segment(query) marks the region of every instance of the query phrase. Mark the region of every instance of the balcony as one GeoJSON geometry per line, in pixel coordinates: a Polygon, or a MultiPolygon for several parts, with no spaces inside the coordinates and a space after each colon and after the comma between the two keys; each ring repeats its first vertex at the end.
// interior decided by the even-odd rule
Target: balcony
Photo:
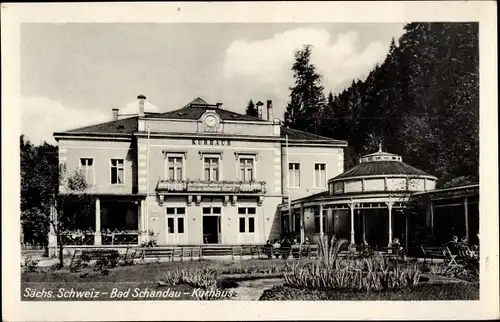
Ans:
{"type": "Polygon", "coordinates": [[[249,194],[260,194],[265,193],[265,181],[253,181],[249,182],[237,181],[215,181],[197,180],[193,181],[187,180],[180,181],[170,180],[165,180],[159,179],[156,190],[159,193],[214,193],[249,194]]]}

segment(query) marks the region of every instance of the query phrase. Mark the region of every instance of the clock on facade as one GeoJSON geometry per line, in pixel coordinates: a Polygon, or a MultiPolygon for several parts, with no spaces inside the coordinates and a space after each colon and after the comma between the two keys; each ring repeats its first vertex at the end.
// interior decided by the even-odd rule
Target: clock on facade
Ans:
{"type": "Polygon", "coordinates": [[[208,132],[213,132],[217,131],[219,124],[219,120],[216,115],[207,115],[204,119],[203,124],[204,122],[204,130],[208,132]]]}

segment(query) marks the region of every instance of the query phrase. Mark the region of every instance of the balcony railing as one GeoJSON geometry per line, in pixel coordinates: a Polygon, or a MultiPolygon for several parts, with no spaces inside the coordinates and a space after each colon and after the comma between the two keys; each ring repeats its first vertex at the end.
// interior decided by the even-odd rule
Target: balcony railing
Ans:
{"type": "Polygon", "coordinates": [[[193,181],[187,180],[180,181],[159,179],[156,190],[159,192],[184,192],[188,193],[205,192],[234,193],[265,193],[265,181],[252,181],[248,182],[240,181],[217,181],[197,180],[193,181]]]}

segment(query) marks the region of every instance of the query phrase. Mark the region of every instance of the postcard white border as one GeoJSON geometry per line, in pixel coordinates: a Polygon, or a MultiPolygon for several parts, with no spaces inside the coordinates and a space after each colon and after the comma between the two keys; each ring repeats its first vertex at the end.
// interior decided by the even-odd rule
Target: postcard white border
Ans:
{"type": "Polygon", "coordinates": [[[493,1],[395,2],[319,2],[189,3],[103,3],[1,4],[2,40],[2,261],[3,265],[2,286],[4,320],[35,320],[39,321],[88,320],[195,320],[316,319],[486,319],[499,317],[498,266],[498,145],[497,112],[498,102],[497,83],[496,6],[493,1]],[[20,302],[19,203],[20,172],[19,168],[20,100],[20,22],[49,22],[54,23],[77,22],[212,22],[317,22],[340,23],[369,22],[408,22],[412,21],[480,21],[480,39],[480,202],[481,264],[480,301],[456,302],[285,302],[247,302],[231,301],[190,303],[177,301],[141,302],[20,302]]]}

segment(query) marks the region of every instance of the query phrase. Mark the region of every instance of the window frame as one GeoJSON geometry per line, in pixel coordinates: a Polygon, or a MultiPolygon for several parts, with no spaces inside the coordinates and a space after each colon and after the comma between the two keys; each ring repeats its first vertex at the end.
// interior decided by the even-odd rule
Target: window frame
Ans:
{"type": "Polygon", "coordinates": [[[327,176],[328,178],[327,169],[327,164],[318,162],[319,163],[314,163],[313,168],[313,174],[314,188],[320,189],[327,188],[327,176]],[[322,186],[318,185],[318,183],[316,180],[316,172],[318,171],[320,176],[319,177],[321,181],[321,172],[324,171],[324,185],[322,186]],[[316,166],[320,166],[322,165],[324,166],[324,170],[318,169],[320,170],[316,170],[316,166]]]}
{"type": "Polygon", "coordinates": [[[90,157],[83,157],[79,158],[79,171],[82,172],[82,160],[92,160],[92,182],[89,182],[87,170],[89,166],[87,164],[85,167],[86,169],[84,174],[88,185],[94,185],[95,183],[95,168],[96,170],[95,163],[95,159],[90,157]]]}
{"type": "Polygon", "coordinates": [[[255,235],[257,232],[257,207],[251,206],[240,206],[242,207],[238,207],[238,234],[241,235],[245,234],[246,235],[255,235]],[[250,223],[250,218],[254,219],[253,220],[253,231],[251,232],[249,231],[250,223]],[[242,233],[241,228],[241,219],[244,219],[244,230],[242,233]],[[249,211],[250,208],[254,209],[255,213],[251,214],[250,215],[249,211]],[[240,209],[245,209],[244,212],[246,213],[240,213],[240,209]]]}
{"type": "MultiPolygon", "coordinates": [[[[257,158],[253,155],[239,154],[237,155],[237,159],[236,168],[237,166],[238,179],[243,182],[254,182],[256,181],[256,177],[257,171],[256,172],[257,164],[257,158]],[[241,163],[242,160],[252,160],[252,179],[250,180],[244,180],[246,179],[241,177],[241,172],[242,168],[241,163]]],[[[245,167],[245,175],[245,177],[247,172],[246,171],[249,167],[245,167]]]]}
{"type": "Polygon", "coordinates": [[[168,207],[169,206],[165,207],[165,220],[166,226],[165,224],[167,241],[168,239],[168,235],[175,235],[175,239],[176,239],[181,235],[184,237],[186,233],[186,228],[187,222],[186,211],[187,211],[186,207],[180,207],[174,206],[168,207]],[[183,222],[183,232],[181,233],[178,232],[179,228],[178,222],[179,218],[182,218],[183,222]],[[173,232],[169,232],[168,225],[169,218],[173,220],[173,232]],[[168,209],[173,209],[174,213],[168,213],[168,209]],[[179,209],[183,209],[183,213],[179,213],[179,209]]]}
{"type": "MultiPolygon", "coordinates": [[[[186,180],[186,177],[185,172],[186,174],[185,165],[185,156],[184,154],[176,153],[166,153],[164,162],[166,163],[164,164],[165,170],[165,177],[167,180],[176,181],[181,181],[186,180]],[[174,179],[170,178],[169,171],[170,167],[169,166],[169,158],[179,158],[181,161],[180,165],[181,169],[181,178],[177,179],[174,179]]],[[[174,166],[174,178],[175,176],[175,170],[176,168],[174,164],[174,166]]]]}
{"type": "Polygon", "coordinates": [[[298,162],[289,162],[288,165],[288,173],[289,181],[288,179],[289,184],[289,188],[300,188],[301,179],[300,176],[300,163],[298,162]],[[298,184],[296,184],[297,182],[295,173],[298,172],[298,184]],[[293,165],[294,166],[299,166],[295,169],[291,169],[289,168],[293,165]],[[292,177],[291,173],[293,172],[294,173],[293,178],[293,183],[292,181],[292,177]]]}
{"type": "MultiPolygon", "coordinates": [[[[222,159],[220,154],[203,154],[202,163],[202,176],[204,181],[217,182],[223,181],[222,176],[222,163],[221,161],[222,159]],[[208,159],[217,159],[217,162],[218,176],[217,180],[209,180],[205,175],[205,169],[206,171],[205,164],[205,160],[208,159]]],[[[214,168],[210,168],[212,172],[212,170],[214,168]]]]}
{"type": "MultiPolygon", "coordinates": [[[[109,178],[110,185],[115,186],[124,186],[126,183],[126,177],[125,160],[124,158],[120,158],[116,157],[118,158],[110,158],[109,169],[110,169],[109,174],[110,175],[109,178]],[[113,183],[112,180],[112,174],[113,168],[116,168],[117,170],[118,171],[120,167],[117,165],[118,166],[113,166],[113,162],[114,160],[118,161],[122,161],[123,175],[123,183],[113,183]]],[[[118,177],[118,172],[117,173],[117,179],[118,177]]]]}

